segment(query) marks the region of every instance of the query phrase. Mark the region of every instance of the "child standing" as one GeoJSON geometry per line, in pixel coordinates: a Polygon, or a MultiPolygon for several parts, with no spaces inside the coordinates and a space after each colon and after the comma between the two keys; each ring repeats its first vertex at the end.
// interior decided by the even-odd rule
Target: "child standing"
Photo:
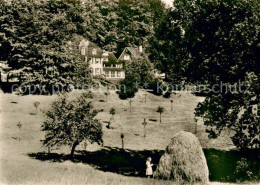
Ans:
{"type": "Polygon", "coordinates": [[[150,178],[153,174],[153,169],[152,168],[153,164],[151,163],[152,159],[151,157],[148,157],[146,163],[146,174],[147,178],[150,178]]]}

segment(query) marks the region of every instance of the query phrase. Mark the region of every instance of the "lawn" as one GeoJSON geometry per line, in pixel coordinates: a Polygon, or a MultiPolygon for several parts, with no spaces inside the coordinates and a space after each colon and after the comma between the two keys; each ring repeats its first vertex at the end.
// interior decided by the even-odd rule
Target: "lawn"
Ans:
{"type": "MultiPolygon", "coordinates": [[[[52,149],[50,154],[48,154],[48,149],[42,146],[40,140],[44,138],[44,133],[39,130],[44,119],[43,111],[48,109],[51,102],[57,98],[57,95],[49,96],[39,96],[35,95],[23,96],[19,96],[12,94],[0,94],[0,117],[1,125],[0,129],[1,151],[1,183],[4,184],[172,184],[172,182],[159,180],[147,179],[143,178],[145,167],[145,160],[148,156],[152,156],[154,163],[157,163],[160,157],[173,135],[179,131],[184,130],[195,133],[195,125],[193,119],[193,112],[198,102],[203,100],[203,97],[197,97],[187,92],[175,95],[168,99],[148,93],[146,103],[144,103],[145,95],[145,91],[139,91],[136,96],[132,99],[132,107],[130,113],[130,105],[128,100],[120,100],[117,94],[111,92],[106,103],[104,93],[96,91],[94,95],[93,103],[96,108],[105,110],[97,115],[103,125],[104,137],[104,146],[100,147],[95,144],[86,146],[78,146],[76,149],[76,159],[75,164],[68,160],[68,155],[70,151],[69,147],[65,146],[58,149],[52,149]],[[111,129],[106,128],[107,122],[110,118],[109,110],[112,106],[116,109],[115,120],[111,125],[111,129]],[[159,113],[155,112],[158,106],[164,107],[165,111],[162,115],[162,124],[159,123],[159,113]],[[143,137],[144,129],[141,123],[145,117],[148,122],[146,129],[146,138],[143,137]],[[121,133],[124,133],[125,137],[124,141],[125,151],[121,150],[121,133]],[[37,115],[33,104],[36,100],[40,102],[37,115]],[[22,125],[20,131],[17,125],[19,121],[22,125]],[[171,111],[171,98],[173,101],[173,111],[171,111]]],[[[227,174],[235,168],[233,167],[225,173],[214,174],[216,165],[215,161],[222,159],[226,151],[234,148],[227,134],[215,140],[209,140],[205,131],[205,127],[199,122],[196,135],[203,146],[207,159],[213,159],[208,162],[211,174],[210,179],[216,181],[225,181],[227,174]]],[[[78,96],[79,92],[71,92],[70,97],[78,96]]],[[[258,169],[255,169],[254,174],[258,175],[258,169]]],[[[218,168],[224,167],[222,162],[218,168]]],[[[233,163],[240,159],[239,156],[233,163]]],[[[252,162],[254,166],[258,165],[252,162]]]]}

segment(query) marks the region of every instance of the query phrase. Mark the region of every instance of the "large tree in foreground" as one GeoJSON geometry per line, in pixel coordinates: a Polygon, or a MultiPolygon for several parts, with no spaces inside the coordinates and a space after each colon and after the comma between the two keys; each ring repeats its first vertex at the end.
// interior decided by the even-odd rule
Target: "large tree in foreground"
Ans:
{"type": "Polygon", "coordinates": [[[211,90],[207,89],[205,93],[206,98],[204,102],[199,103],[196,112],[196,116],[202,117],[210,137],[215,138],[221,135],[222,132],[229,134],[233,142],[239,150],[256,149],[260,149],[260,116],[259,105],[260,85],[260,72],[259,60],[260,44],[259,40],[260,36],[259,30],[260,26],[260,3],[256,0],[214,0],[210,1],[190,0],[174,0],[174,7],[169,12],[160,26],[156,30],[156,43],[157,53],[153,53],[153,58],[166,74],[167,80],[172,83],[178,83],[184,80],[196,84],[207,84],[211,90]],[[162,58],[161,63],[156,60],[156,56],[162,58]]]}
{"type": "Polygon", "coordinates": [[[45,146],[50,147],[58,147],[62,145],[67,145],[71,146],[71,158],[73,161],[75,148],[83,141],[85,146],[89,143],[97,142],[99,144],[103,144],[102,135],[103,135],[101,123],[95,118],[99,111],[94,109],[90,99],[92,95],[87,93],[83,93],[82,95],[75,99],[71,100],[68,99],[67,95],[61,95],[57,100],[53,102],[50,109],[45,113],[46,119],[42,125],[42,129],[45,133],[45,139],[41,141],[45,146]]]}

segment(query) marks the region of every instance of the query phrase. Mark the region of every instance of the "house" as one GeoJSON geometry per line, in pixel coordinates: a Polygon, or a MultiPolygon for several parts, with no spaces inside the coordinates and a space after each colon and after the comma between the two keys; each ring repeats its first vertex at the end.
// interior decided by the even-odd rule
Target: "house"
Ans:
{"type": "Polygon", "coordinates": [[[139,48],[127,47],[123,50],[122,54],[119,56],[118,61],[131,62],[131,60],[136,59],[140,59],[145,58],[149,60],[146,54],[144,53],[143,48],[142,46],[139,46],[139,48]]]}
{"type": "Polygon", "coordinates": [[[123,63],[118,61],[114,54],[111,52],[106,52],[105,54],[104,52],[104,57],[107,57],[105,61],[104,59],[103,65],[103,69],[105,76],[106,79],[111,80],[120,80],[125,78],[125,72],[123,68],[123,63]]]}
{"type": "Polygon", "coordinates": [[[87,40],[83,39],[82,39],[79,45],[79,48],[81,55],[85,57],[85,61],[88,62],[89,62],[89,66],[91,71],[94,76],[98,75],[102,75],[103,73],[103,62],[104,58],[103,57],[103,53],[104,53],[102,49],[95,44],[87,40]]]}
{"type": "Polygon", "coordinates": [[[115,81],[120,80],[125,78],[125,74],[124,72],[122,63],[120,63],[112,52],[105,51],[92,42],[88,41],[89,40],[82,39],[79,44],[79,50],[82,56],[84,56],[86,62],[89,62],[89,66],[91,70],[93,76],[103,76],[108,80],[113,80],[111,81],[117,80],[115,81]]]}
{"type": "MultiPolygon", "coordinates": [[[[127,47],[125,48],[120,56],[119,55],[118,61],[122,61],[126,63],[129,62],[130,62],[134,59],[145,59],[149,61],[150,61],[147,54],[145,52],[142,46],[137,47],[139,48],[127,47]]],[[[165,79],[165,73],[160,73],[158,70],[154,69],[154,77],[156,78],[165,79]]]]}

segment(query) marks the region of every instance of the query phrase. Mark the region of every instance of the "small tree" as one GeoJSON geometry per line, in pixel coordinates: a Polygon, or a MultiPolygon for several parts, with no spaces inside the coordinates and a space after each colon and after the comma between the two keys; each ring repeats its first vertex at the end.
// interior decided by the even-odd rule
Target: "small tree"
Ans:
{"type": "MultiPolygon", "coordinates": [[[[86,93],[77,98],[69,101],[67,95],[61,95],[58,99],[51,104],[51,109],[45,112],[46,118],[42,126],[42,131],[45,131],[45,138],[42,142],[44,146],[51,147],[56,146],[67,145],[71,146],[71,158],[73,162],[74,157],[74,153],[76,146],[82,142],[86,142],[84,144],[97,142],[99,144],[103,143],[102,137],[103,133],[102,130],[102,126],[99,120],[95,119],[99,111],[94,109],[91,101],[87,100],[86,93]]],[[[91,94],[88,95],[91,96],[91,94]]]]}
{"type": "Polygon", "coordinates": [[[146,127],[147,123],[145,117],[144,120],[142,123],[142,124],[144,127],[144,139],[146,136],[146,127]]]}
{"type": "Polygon", "coordinates": [[[36,100],[33,104],[36,109],[36,116],[37,114],[37,109],[40,104],[41,103],[37,101],[36,100]]]}
{"type": "Polygon", "coordinates": [[[131,98],[129,101],[130,109],[130,113],[131,111],[132,106],[131,108],[132,105],[132,101],[133,102],[131,98]]]}
{"type": "Polygon", "coordinates": [[[194,118],[195,128],[194,134],[198,134],[197,133],[198,119],[196,118],[194,118]]]}
{"type": "Polygon", "coordinates": [[[116,112],[115,108],[112,107],[109,112],[111,116],[110,121],[109,119],[108,126],[106,127],[110,128],[110,126],[113,119],[114,121],[114,116],[116,113],[116,112]]]}
{"type": "Polygon", "coordinates": [[[122,143],[122,149],[124,149],[124,133],[121,133],[120,135],[122,143]]]}
{"type": "Polygon", "coordinates": [[[144,97],[145,95],[145,103],[146,105],[147,93],[146,91],[144,97]]]}
{"type": "Polygon", "coordinates": [[[109,92],[110,91],[105,92],[104,94],[106,98],[106,103],[107,101],[108,97],[110,93],[109,92]]]}
{"type": "Polygon", "coordinates": [[[160,106],[158,107],[156,113],[157,111],[160,115],[160,124],[161,122],[161,115],[164,111],[164,108],[160,106]]]}
{"type": "Polygon", "coordinates": [[[21,122],[20,120],[17,124],[17,126],[19,129],[19,142],[20,140],[20,130],[22,126],[21,122]]]}
{"type": "Polygon", "coordinates": [[[170,100],[171,104],[171,111],[173,111],[173,100],[170,100]]]}

